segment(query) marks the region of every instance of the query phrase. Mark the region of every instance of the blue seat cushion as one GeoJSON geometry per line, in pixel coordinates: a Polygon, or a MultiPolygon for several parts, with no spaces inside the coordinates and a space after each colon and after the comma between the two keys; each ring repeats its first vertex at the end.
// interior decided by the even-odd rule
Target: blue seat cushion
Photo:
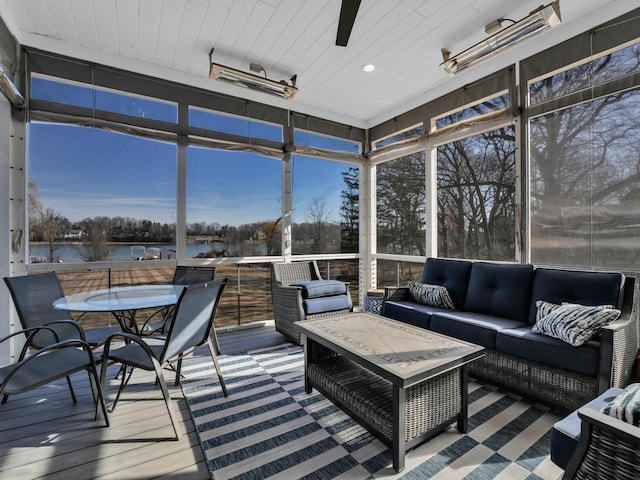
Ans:
{"type": "Polygon", "coordinates": [[[394,319],[409,324],[427,329],[430,328],[431,317],[434,313],[451,312],[451,310],[427,305],[411,301],[394,301],[384,301],[381,314],[386,317],[394,319]]]}
{"type": "Polygon", "coordinates": [[[624,283],[624,276],[618,272],[573,271],[539,267],[535,269],[528,322],[532,325],[535,324],[537,308],[536,301],[541,300],[555,304],[570,303],[590,306],[601,305],[612,305],[620,309],[623,296],[621,291],[624,283]]]}
{"type": "Polygon", "coordinates": [[[332,296],[322,297],[303,300],[303,307],[306,314],[309,315],[351,308],[351,300],[349,295],[334,295],[332,296]]]}
{"type": "Polygon", "coordinates": [[[334,280],[312,280],[310,281],[304,281],[291,284],[302,288],[302,297],[305,299],[310,299],[328,296],[346,294],[346,283],[334,280]]]}
{"type": "Polygon", "coordinates": [[[464,310],[526,323],[529,315],[532,281],[533,283],[533,266],[522,264],[501,264],[482,262],[475,262],[472,267],[465,306],[464,310]]]}
{"type": "Polygon", "coordinates": [[[455,307],[461,310],[465,303],[472,263],[471,261],[449,259],[433,258],[428,258],[425,263],[423,275],[421,283],[433,285],[438,285],[446,287],[455,307]]]}
{"type": "Polygon", "coordinates": [[[575,347],[564,341],[541,334],[533,332],[530,326],[519,328],[502,330],[498,333],[496,343],[496,350],[515,356],[579,374],[595,376],[598,370],[599,341],[589,341],[579,347],[575,347]]]}
{"type": "MultiPolygon", "coordinates": [[[[579,442],[581,429],[581,422],[576,410],[563,419],[555,423],[552,429],[550,437],[550,456],[552,461],[562,469],[566,468],[579,442]]],[[[617,388],[611,388],[584,406],[594,410],[599,411],[621,393],[623,389],[617,388]]]]}
{"type": "Polygon", "coordinates": [[[451,313],[433,314],[431,318],[430,330],[492,349],[496,349],[496,337],[499,331],[506,329],[524,327],[525,323],[503,318],[496,317],[470,312],[457,312],[446,311],[451,313]]]}

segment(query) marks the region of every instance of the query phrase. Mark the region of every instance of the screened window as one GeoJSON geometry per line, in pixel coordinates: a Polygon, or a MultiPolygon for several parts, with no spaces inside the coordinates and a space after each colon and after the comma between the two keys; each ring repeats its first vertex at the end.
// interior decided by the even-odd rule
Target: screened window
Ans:
{"type": "Polygon", "coordinates": [[[640,44],[634,44],[581,64],[561,72],[533,82],[529,86],[529,105],[535,105],[599,85],[609,81],[621,78],[640,71],[640,44]]]}
{"type": "Polygon", "coordinates": [[[506,127],[440,146],[437,151],[438,201],[438,255],[445,257],[514,261],[515,257],[515,187],[516,175],[515,152],[515,132],[513,127],[506,127]]]}
{"type": "Polygon", "coordinates": [[[195,107],[189,107],[189,125],[214,131],[248,137],[249,138],[258,138],[280,142],[283,142],[283,129],[281,125],[271,123],[243,117],[231,115],[195,107]]]}
{"type": "Polygon", "coordinates": [[[359,233],[358,215],[359,187],[359,171],[358,167],[343,163],[295,155],[292,160],[293,187],[292,192],[293,203],[292,222],[292,253],[297,254],[357,253],[359,233]]]}
{"type": "Polygon", "coordinates": [[[533,262],[554,264],[633,269],[640,269],[640,258],[636,252],[640,239],[640,90],[636,89],[611,95],[540,116],[531,120],[529,125],[531,166],[530,194],[531,198],[531,256],[533,262]]]}
{"type": "Polygon", "coordinates": [[[127,115],[142,118],[146,118],[174,123],[177,122],[177,104],[170,102],[111,89],[101,88],[37,74],[32,74],[31,79],[31,89],[30,94],[32,98],[70,105],[88,108],[127,115]]]}
{"type": "Polygon", "coordinates": [[[294,141],[295,145],[337,152],[358,154],[362,152],[362,146],[360,142],[353,141],[346,139],[315,133],[300,129],[294,129],[294,141]]]}
{"type": "Polygon", "coordinates": [[[187,256],[197,258],[281,255],[282,221],[281,217],[282,165],[281,160],[250,153],[192,147],[187,149],[187,256]]]}
{"type": "Polygon", "coordinates": [[[424,133],[424,127],[422,124],[402,132],[400,132],[379,140],[374,143],[374,150],[394,143],[400,141],[412,138],[418,137],[424,133]]]}
{"type": "Polygon", "coordinates": [[[435,120],[435,126],[437,130],[448,126],[453,125],[484,115],[506,109],[509,105],[509,96],[506,92],[505,94],[486,100],[476,104],[445,115],[435,120]]]}
{"type": "Polygon", "coordinates": [[[28,164],[29,224],[30,253],[32,262],[69,262],[140,259],[160,258],[158,253],[149,254],[147,249],[175,248],[176,196],[176,145],[88,127],[32,122],[29,126],[28,164]]]}
{"type": "Polygon", "coordinates": [[[416,153],[389,161],[376,167],[376,185],[377,205],[376,209],[377,243],[377,253],[416,255],[425,255],[426,249],[425,210],[426,203],[425,168],[425,151],[416,153]]]}

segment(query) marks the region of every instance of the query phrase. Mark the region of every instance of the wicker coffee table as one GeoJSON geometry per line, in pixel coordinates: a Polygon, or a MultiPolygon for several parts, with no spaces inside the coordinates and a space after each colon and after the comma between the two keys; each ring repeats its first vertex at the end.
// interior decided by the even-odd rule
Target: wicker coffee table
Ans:
{"type": "Polygon", "coordinates": [[[367,313],[352,314],[295,323],[305,346],[305,389],[308,394],[314,387],[392,449],[394,469],[399,472],[404,469],[406,450],[436,435],[456,421],[459,432],[467,432],[467,389],[468,383],[467,364],[483,356],[485,348],[387,318],[367,313]]]}

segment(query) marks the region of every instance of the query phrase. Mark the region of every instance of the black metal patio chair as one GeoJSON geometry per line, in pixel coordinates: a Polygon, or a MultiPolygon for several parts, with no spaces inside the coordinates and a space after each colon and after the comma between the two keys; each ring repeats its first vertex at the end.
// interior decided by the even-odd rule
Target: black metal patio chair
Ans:
{"type": "MultiPolygon", "coordinates": [[[[215,277],[216,267],[206,266],[184,266],[178,265],[175,269],[172,281],[173,285],[190,285],[213,281],[215,277]]],[[[160,335],[165,334],[168,330],[168,325],[173,313],[174,307],[168,307],[154,313],[146,320],[141,329],[142,335],[160,335]],[[163,318],[159,321],[152,320],[159,316],[163,318]]],[[[219,341],[214,328],[212,332],[217,355],[221,355],[219,341]]]]}
{"type": "MultiPolygon", "coordinates": [[[[5,277],[4,280],[9,290],[21,324],[23,329],[28,329],[64,320],[72,320],[66,311],[58,310],[53,307],[53,302],[65,295],[55,271],[43,274],[9,277],[5,277]]],[[[95,348],[100,345],[108,336],[121,330],[118,326],[83,330],[87,344],[95,348]]],[[[63,321],[52,326],[57,335],[57,341],[79,338],[76,329],[63,321]]],[[[39,349],[54,343],[54,337],[49,329],[38,332],[32,340],[34,348],[39,349]]]]}
{"type": "Polygon", "coordinates": [[[85,340],[84,333],[80,325],[72,320],[63,320],[46,325],[34,327],[16,331],[0,340],[0,344],[18,335],[25,335],[26,340],[16,362],[11,364],[0,366],[0,395],[2,395],[2,404],[6,403],[9,396],[26,392],[50,383],[65,377],[74,403],[77,402],[70,377],[74,373],[84,370],[88,372],[91,388],[96,405],[95,420],[99,418],[100,409],[104,415],[105,425],[109,426],[108,416],[93,354],[91,347],[85,340]],[[60,340],[57,331],[75,330],[76,338],[60,340]],[[36,347],[35,339],[40,346],[44,337],[54,340],[51,344],[36,347]]]}
{"type": "Polygon", "coordinates": [[[132,367],[128,375],[123,375],[121,383],[112,407],[113,412],[122,392],[128,383],[135,368],[155,372],[157,381],[160,385],[167,409],[172,422],[176,441],[180,438],[181,434],[163,372],[163,367],[175,362],[175,386],[179,385],[183,355],[200,346],[207,345],[221,385],[224,396],[228,394],[211,339],[215,315],[220,298],[227,282],[227,278],[219,280],[185,287],[181,294],[165,336],[151,336],[141,337],[123,332],[110,336],[104,345],[101,375],[101,382],[104,386],[108,362],[112,361],[132,367]],[[113,350],[113,342],[123,340],[130,342],[113,350]]]}

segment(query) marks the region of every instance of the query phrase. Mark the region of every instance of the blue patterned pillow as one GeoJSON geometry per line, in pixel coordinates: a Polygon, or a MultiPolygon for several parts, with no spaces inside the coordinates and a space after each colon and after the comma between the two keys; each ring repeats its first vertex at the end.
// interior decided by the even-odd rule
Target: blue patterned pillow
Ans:
{"type": "Polygon", "coordinates": [[[443,286],[426,284],[415,282],[409,282],[408,287],[411,295],[414,301],[431,306],[448,309],[456,309],[446,287],[443,286]]]}
{"type": "Polygon", "coordinates": [[[552,309],[548,314],[537,320],[532,330],[564,341],[574,346],[580,346],[596,335],[600,328],[616,320],[620,315],[620,310],[613,308],[609,305],[603,306],[587,306],[567,303],[552,309]]]}
{"type": "Polygon", "coordinates": [[[640,426],[640,383],[636,383],[628,386],[612,401],[603,407],[601,411],[608,415],[636,426],[640,426]]]}

